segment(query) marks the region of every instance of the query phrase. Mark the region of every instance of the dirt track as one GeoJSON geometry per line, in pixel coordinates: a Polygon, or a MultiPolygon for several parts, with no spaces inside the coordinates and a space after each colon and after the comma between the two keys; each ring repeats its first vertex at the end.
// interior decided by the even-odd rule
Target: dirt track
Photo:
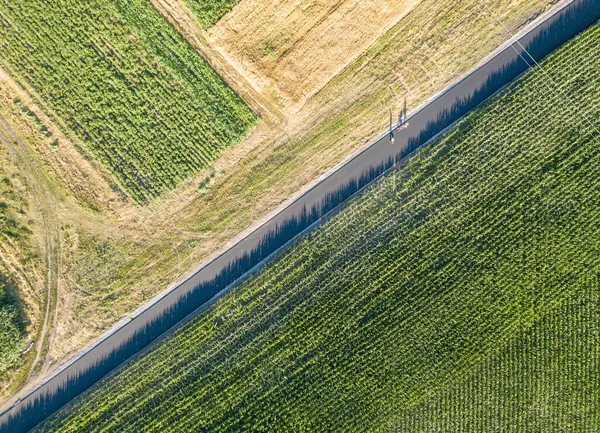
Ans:
{"type": "Polygon", "coordinates": [[[37,331],[34,337],[34,342],[35,357],[30,367],[25,380],[27,381],[37,374],[44,375],[49,367],[43,362],[53,340],[58,316],[58,297],[60,282],[60,232],[58,223],[57,210],[49,182],[43,175],[38,164],[32,157],[27,147],[4,118],[0,117],[1,128],[10,136],[3,137],[2,141],[8,149],[24,176],[33,193],[36,207],[41,216],[44,235],[44,259],[46,267],[46,291],[43,304],[44,315],[42,325],[37,331]]]}

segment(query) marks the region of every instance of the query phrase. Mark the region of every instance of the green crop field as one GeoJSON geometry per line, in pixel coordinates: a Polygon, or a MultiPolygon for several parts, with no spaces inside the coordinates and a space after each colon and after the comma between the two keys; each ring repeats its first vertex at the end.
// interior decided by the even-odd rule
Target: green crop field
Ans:
{"type": "Polygon", "coordinates": [[[90,149],[95,156],[111,171],[124,189],[138,202],[146,201],[210,164],[222,149],[239,141],[256,121],[256,117],[238,96],[156,11],[148,0],[125,0],[93,1],[54,0],[43,2],[12,2],[4,0],[0,4],[0,61],[15,75],[28,84],[47,105],[50,115],[56,114],[90,149]]]}
{"type": "Polygon", "coordinates": [[[238,0],[184,0],[193,12],[201,28],[206,29],[213,25],[234,6],[240,1],[238,0]]]}
{"type": "Polygon", "coordinates": [[[598,324],[600,317],[600,292],[597,277],[573,292],[567,300],[532,326],[526,328],[507,345],[440,392],[431,394],[405,412],[400,420],[391,422],[394,431],[411,432],[460,432],[525,431],[548,432],[594,432],[600,428],[600,328],[598,324]]]}
{"type": "Polygon", "coordinates": [[[41,432],[140,431],[173,432],[204,431],[537,431],[597,431],[600,427],[600,307],[599,303],[600,247],[600,74],[600,25],[596,25],[551,55],[543,64],[544,71],[527,74],[390,174],[369,187],[326,224],[301,239],[278,258],[145,355],[102,382],[42,426],[41,432]]]}

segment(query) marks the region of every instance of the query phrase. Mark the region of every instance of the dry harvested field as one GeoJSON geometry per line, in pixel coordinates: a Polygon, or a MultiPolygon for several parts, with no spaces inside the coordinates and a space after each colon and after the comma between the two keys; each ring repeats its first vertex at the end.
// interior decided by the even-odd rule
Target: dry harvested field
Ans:
{"type": "Polygon", "coordinates": [[[347,0],[318,0],[303,2],[292,0],[282,0],[267,2],[260,0],[249,0],[241,2],[208,31],[208,39],[225,57],[230,58],[245,76],[263,93],[270,94],[279,101],[283,110],[291,111],[301,105],[370,45],[382,34],[392,27],[417,4],[420,0],[389,0],[369,1],[347,0]]]}
{"type": "MultiPolygon", "coordinates": [[[[117,320],[220,251],[353,152],[361,148],[388,123],[388,109],[399,110],[406,98],[410,111],[472,68],[509,37],[478,0],[364,1],[273,2],[253,0],[222,2],[198,19],[199,11],[211,2],[192,0],[152,0],[153,5],[183,36],[193,49],[210,64],[261,118],[242,142],[224,149],[212,163],[143,205],[128,198],[110,170],[96,159],[86,138],[72,132],[69,121],[48,102],[48,98],[11,71],[0,71],[0,108],[45,177],[56,210],[60,264],[55,315],[42,356],[39,372],[47,371],[101,334],[117,320]],[[251,20],[249,11],[260,11],[265,15],[251,20]],[[312,60],[302,54],[310,50],[312,60]]],[[[489,9],[513,32],[555,3],[544,0],[489,0],[489,9]]],[[[38,235],[39,248],[43,250],[44,240],[38,235]]],[[[30,191],[30,201],[40,192],[30,191]]]]}

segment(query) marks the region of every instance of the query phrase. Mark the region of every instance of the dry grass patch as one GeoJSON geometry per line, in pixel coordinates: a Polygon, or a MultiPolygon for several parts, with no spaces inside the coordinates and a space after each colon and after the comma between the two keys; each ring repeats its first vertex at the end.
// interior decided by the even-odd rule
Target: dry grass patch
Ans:
{"type": "Polygon", "coordinates": [[[27,173],[22,172],[12,149],[15,136],[0,110],[0,349],[0,399],[4,399],[20,385],[27,375],[35,356],[35,350],[31,350],[33,342],[40,331],[45,301],[46,266],[44,252],[42,217],[39,204],[34,198],[33,189],[27,173]]]}
{"type": "Polygon", "coordinates": [[[208,38],[217,50],[232,61],[252,83],[264,93],[277,99],[285,109],[292,111],[302,105],[305,100],[317,91],[376,39],[409,12],[421,0],[315,0],[304,2],[293,0],[266,1],[262,0],[243,0],[208,31],[208,38]]]}

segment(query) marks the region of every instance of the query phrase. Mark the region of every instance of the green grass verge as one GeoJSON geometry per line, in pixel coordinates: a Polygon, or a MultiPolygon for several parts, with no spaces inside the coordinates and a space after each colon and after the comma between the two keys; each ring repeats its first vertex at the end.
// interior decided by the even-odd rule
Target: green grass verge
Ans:
{"type": "Polygon", "coordinates": [[[15,74],[28,84],[48,106],[52,113],[56,113],[114,175],[126,191],[138,202],[143,202],[174,186],[211,163],[222,149],[239,141],[256,121],[256,117],[237,95],[159,14],[148,0],[72,1],[53,0],[48,2],[0,3],[0,60],[15,74]]]}
{"type": "Polygon", "coordinates": [[[193,12],[201,28],[206,29],[213,25],[224,15],[240,1],[238,0],[183,0],[193,12]]]}
{"type": "Polygon", "coordinates": [[[590,123],[600,118],[600,29],[597,25],[553,54],[543,64],[545,74],[531,72],[416,155],[402,168],[371,186],[326,224],[302,239],[281,256],[154,349],[91,390],[44,425],[40,431],[149,431],[172,432],[203,431],[391,431],[404,426],[429,431],[454,431],[454,422],[468,431],[588,431],[600,428],[598,349],[600,326],[598,274],[600,269],[600,137],[590,123]],[[485,418],[499,412],[499,418],[485,418]]]}
{"type": "MultiPolygon", "coordinates": [[[[18,292],[13,276],[4,265],[2,258],[6,254],[16,248],[25,252],[31,252],[31,231],[28,225],[27,205],[24,197],[26,193],[19,175],[10,175],[0,166],[0,380],[4,377],[7,370],[16,365],[20,355],[26,335],[24,323],[25,318],[18,300],[18,292]]],[[[23,266],[27,266],[32,258],[31,256],[24,256],[23,266]]]]}
{"type": "Polygon", "coordinates": [[[23,348],[25,333],[22,319],[22,315],[19,311],[17,302],[14,297],[15,289],[10,286],[8,278],[0,272],[0,378],[3,378],[6,371],[15,365],[20,357],[20,352],[23,348]]]}

